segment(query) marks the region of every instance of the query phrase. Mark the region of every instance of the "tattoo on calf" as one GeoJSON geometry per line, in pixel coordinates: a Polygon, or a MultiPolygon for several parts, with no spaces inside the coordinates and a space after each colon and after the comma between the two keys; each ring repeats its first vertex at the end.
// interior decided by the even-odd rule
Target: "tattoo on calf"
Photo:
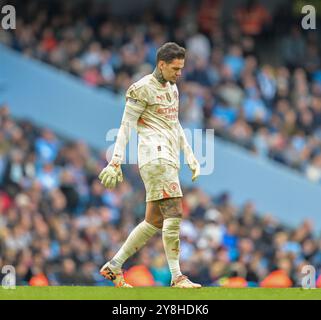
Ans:
{"type": "Polygon", "coordinates": [[[169,218],[182,218],[182,209],[181,198],[167,198],[169,199],[164,199],[158,200],[158,202],[159,208],[164,218],[164,219],[169,218]]]}

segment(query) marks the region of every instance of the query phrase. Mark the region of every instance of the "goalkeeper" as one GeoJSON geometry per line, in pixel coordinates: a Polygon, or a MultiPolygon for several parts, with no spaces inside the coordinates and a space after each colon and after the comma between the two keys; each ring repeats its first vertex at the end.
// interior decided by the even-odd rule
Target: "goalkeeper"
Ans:
{"type": "Polygon", "coordinates": [[[166,256],[172,277],[171,286],[182,288],[198,288],[202,286],[194,283],[181,273],[179,264],[180,246],[179,234],[182,217],[182,194],[178,175],[180,166],[179,159],[180,149],[184,151],[185,157],[192,172],[193,181],[200,175],[200,166],[186,138],[178,119],[179,99],[176,83],[184,66],[185,49],[172,42],[168,42],[157,50],[157,65],[153,73],[146,76],[130,86],[126,94],[126,105],[117,137],[112,159],[99,175],[102,184],[107,188],[115,188],[117,184],[123,180],[121,168],[127,143],[130,137],[131,129],[136,128],[139,137],[138,152],[138,163],[141,175],[146,191],[146,208],[145,219],[130,234],[125,242],[115,256],[102,267],[100,271],[105,278],[111,280],[118,287],[131,287],[124,279],[121,269],[124,262],[141,248],[157,231],[162,231],[162,238],[166,256]]]}

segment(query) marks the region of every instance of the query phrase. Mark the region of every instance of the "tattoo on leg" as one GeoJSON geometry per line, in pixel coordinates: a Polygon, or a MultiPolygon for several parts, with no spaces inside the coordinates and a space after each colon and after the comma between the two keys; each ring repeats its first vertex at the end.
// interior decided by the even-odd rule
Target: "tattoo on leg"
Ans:
{"type": "Polygon", "coordinates": [[[182,216],[182,211],[181,198],[167,198],[169,199],[164,199],[158,200],[159,202],[159,208],[164,218],[164,219],[169,218],[181,218],[182,216]]]}

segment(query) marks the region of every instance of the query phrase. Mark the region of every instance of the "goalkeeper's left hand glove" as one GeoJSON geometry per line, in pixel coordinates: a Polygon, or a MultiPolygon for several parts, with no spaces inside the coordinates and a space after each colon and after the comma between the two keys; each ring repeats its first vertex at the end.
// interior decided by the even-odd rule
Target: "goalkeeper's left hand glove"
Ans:
{"type": "Polygon", "coordinates": [[[122,173],[120,161],[116,160],[117,159],[112,159],[108,165],[100,172],[99,177],[100,180],[103,185],[107,188],[111,189],[115,188],[118,183],[123,181],[123,175],[122,173]]]}
{"type": "Polygon", "coordinates": [[[191,169],[193,176],[192,175],[192,180],[193,182],[197,179],[200,174],[200,165],[198,161],[195,157],[194,154],[190,154],[189,156],[188,163],[190,169],[191,169]]]}

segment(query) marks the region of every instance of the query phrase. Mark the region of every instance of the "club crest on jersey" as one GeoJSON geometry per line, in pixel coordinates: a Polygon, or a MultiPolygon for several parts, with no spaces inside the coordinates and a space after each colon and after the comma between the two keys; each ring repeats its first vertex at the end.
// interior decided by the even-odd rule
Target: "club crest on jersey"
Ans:
{"type": "Polygon", "coordinates": [[[170,103],[171,101],[171,97],[169,93],[167,91],[166,96],[167,99],[170,103]]]}
{"type": "Polygon", "coordinates": [[[177,91],[174,91],[174,96],[176,101],[178,99],[178,95],[177,91]]]}
{"type": "Polygon", "coordinates": [[[177,183],[175,182],[174,182],[169,185],[169,189],[173,192],[176,192],[177,191],[179,187],[177,183]]]}

